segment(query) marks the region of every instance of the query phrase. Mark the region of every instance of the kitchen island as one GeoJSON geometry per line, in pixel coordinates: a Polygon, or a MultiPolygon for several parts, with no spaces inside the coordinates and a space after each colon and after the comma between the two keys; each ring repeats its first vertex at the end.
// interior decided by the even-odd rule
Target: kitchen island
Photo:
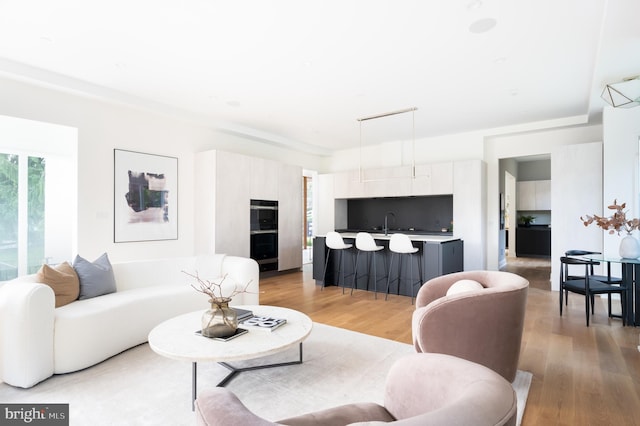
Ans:
{"type": "MultiPolygon", "coordinates": [[[[422,277],[422,283],[432,278],[454,272],[463,271],[463,241],[451,235],[431,234],[407,234],[414,246],[420,250],[415,256],[420,256],[422,277]]],[[[400,283],[396,280],[398,272],[397,263],[398,256],[396,256],[391,274],[391,282],[389,293],[411,296],[413,289],[409,280],[403,279],[408,276],[410,256],[401,256],[403,277],[400,283]]],[[[313,276],[317,284],[323,285],[323,275],[327,251],[324,236],[318,236],[314,238],[313,249],[313,276]]],[[[386,277],[391,253],[388,248],[391,234],[387,235],[383,233],[371,233],[377,244],[386,247],[377,253],[376,271],[378,277],[386,277]]],[[[343,252],[346,281],[346,286],[350,288],[353,281],[354,264],[357,252],[355,245],[356,232],[339,232],[346,243],[352,243],[354,247],[343,252]]],[[[337,280],[339,276],[339,254],[334,252],[329,260],[325,285],[337,285],[337,280]]],[[[360,260],[358,279],[353,288],[360,289],[367,289],[367,280],[365,262],[360,260]]],[[[377,288],[379,292],[386,292],[386,279],[379,281],[377,288]]],[[[416,266],[414,262],[413,271],[417,277],[416,266]]]]}

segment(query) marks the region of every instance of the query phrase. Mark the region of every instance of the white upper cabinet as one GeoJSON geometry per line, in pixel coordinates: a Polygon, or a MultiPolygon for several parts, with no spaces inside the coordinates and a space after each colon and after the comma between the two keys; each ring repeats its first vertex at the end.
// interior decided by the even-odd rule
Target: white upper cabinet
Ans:
{"type": "Polygon", "coordinates": [[[365,197],[365,187],[363,182],[361,181],[358,169],[352,171],[342,172],[334,174],[334,197],[337,199],[365,197]]]}
{"type": "Polygon", "coordinates": [[[250,157],[251,167],[250,177],[251,187],[251,199],[270,200],[278,200],[278,186],[279,170],[280,164],[272,160],[254,157],[250,157]]]}
{"type": "Polygon", "coordinates": [[[551,210],[551,180],[545,180],[543,181],[536,181],[536,204],[537,210],[551,210]]]}
{"type": "Polygon", "coordinates": [[[517,210],[529,211],[544,210],[551,210],[551,180],[541,180],[539,181],[521,181],[516,184],[517,197],[516,206],[517,210]]]}
{"type": "Polygon", "coordinates": [[[423,164],[415,166],[415,178],[412,182],[412,188],[411,195],[430,195],[453,194],[453,162],[446,162],[444,163],[423,164]]]}
{"type": "Polygon", "coordinates": [[[444,163],[436,163],[432,164],[432,184],[431,193],[432,195],[449,194],[453,194],[454,190],[453,177],[453,162],[446,162],[444,163]]]}
{"type": "Polygon", "coordinates": [[[521,181],[516,183],[516,190],[517,194],[516,206],[517,210],[536,210],[535,189],[535,181],[521,181]]]}
{"type": "Polygon", "coordinates": [[[338,199],[405,196],[420,195],[437,195],[453,193],[453,162],[444,162],[442,163],[415,165],[415,177],[412,176],[412,166],[402,166],[385,168],[363,169],[361,174],[359,170],[334,173],[334,197],[338,199]]]}
{"type": "Polygon", "coordinates": [[[399,167],[384,168],[368,169],[362,171],[364,188],[364,197],[377,197],[400,196],[406,196],[411,195],[411,166],[403,166],[399,167]]]}

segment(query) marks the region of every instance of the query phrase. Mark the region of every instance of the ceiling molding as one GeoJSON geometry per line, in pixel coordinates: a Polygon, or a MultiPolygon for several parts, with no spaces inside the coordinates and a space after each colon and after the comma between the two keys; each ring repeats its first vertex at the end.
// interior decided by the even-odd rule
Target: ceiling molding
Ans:
{"type": "Polygon", "coordinates": [[[111,103],[115,103],[159,114],[192,122],[226,133],[244,137],[262,143],[314,155],[325,156],[330,156],[333,151],[325,148],[288,139],[281,136],[235,124],[223,122],[207,116],[146,99],[57,73],[17,62],[4,58],[0,58],[0,74],[8,78],[60,91],[97,99],[111,103]]]}

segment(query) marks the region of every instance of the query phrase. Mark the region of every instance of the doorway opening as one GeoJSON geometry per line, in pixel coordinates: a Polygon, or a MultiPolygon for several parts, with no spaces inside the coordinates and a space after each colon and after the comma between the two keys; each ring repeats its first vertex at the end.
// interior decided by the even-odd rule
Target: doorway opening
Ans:
{"type": "Polygon", "coordinates": [[[536,155],[499,159],[499,166],[500,180],[499,185],[500,207],[500,220],[498,254],[499,267],[503,268],[509,263],[523,257],[542,258],[550,258],[551,254],[551,154],[540,154],[536,155]]]}
{"type": "Polygon", "coordinates": [[[317,172],[308,170],[303,170],[303,205],[302,212],[303,216],[302,245],[302,264],[309,264],[313,262],[313,240],[316,220],[315,219],[316,213],[314,208],[317,203],[317,191],[315,191],[315,184],[317,181],[317,172]]]}

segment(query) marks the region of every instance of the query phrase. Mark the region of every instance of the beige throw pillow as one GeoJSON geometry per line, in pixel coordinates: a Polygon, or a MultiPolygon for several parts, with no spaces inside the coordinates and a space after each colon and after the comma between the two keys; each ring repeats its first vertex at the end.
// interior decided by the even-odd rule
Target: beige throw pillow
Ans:
{"type": "Polygon", "coordinates": [[[55,308],[63,306],[77,300],[79,295],[79,279],[73,267],[67,261],[54,267],[44,264],[37,273],[38,282],[49,285],[53,289],[55,296],[55,308]]]}

